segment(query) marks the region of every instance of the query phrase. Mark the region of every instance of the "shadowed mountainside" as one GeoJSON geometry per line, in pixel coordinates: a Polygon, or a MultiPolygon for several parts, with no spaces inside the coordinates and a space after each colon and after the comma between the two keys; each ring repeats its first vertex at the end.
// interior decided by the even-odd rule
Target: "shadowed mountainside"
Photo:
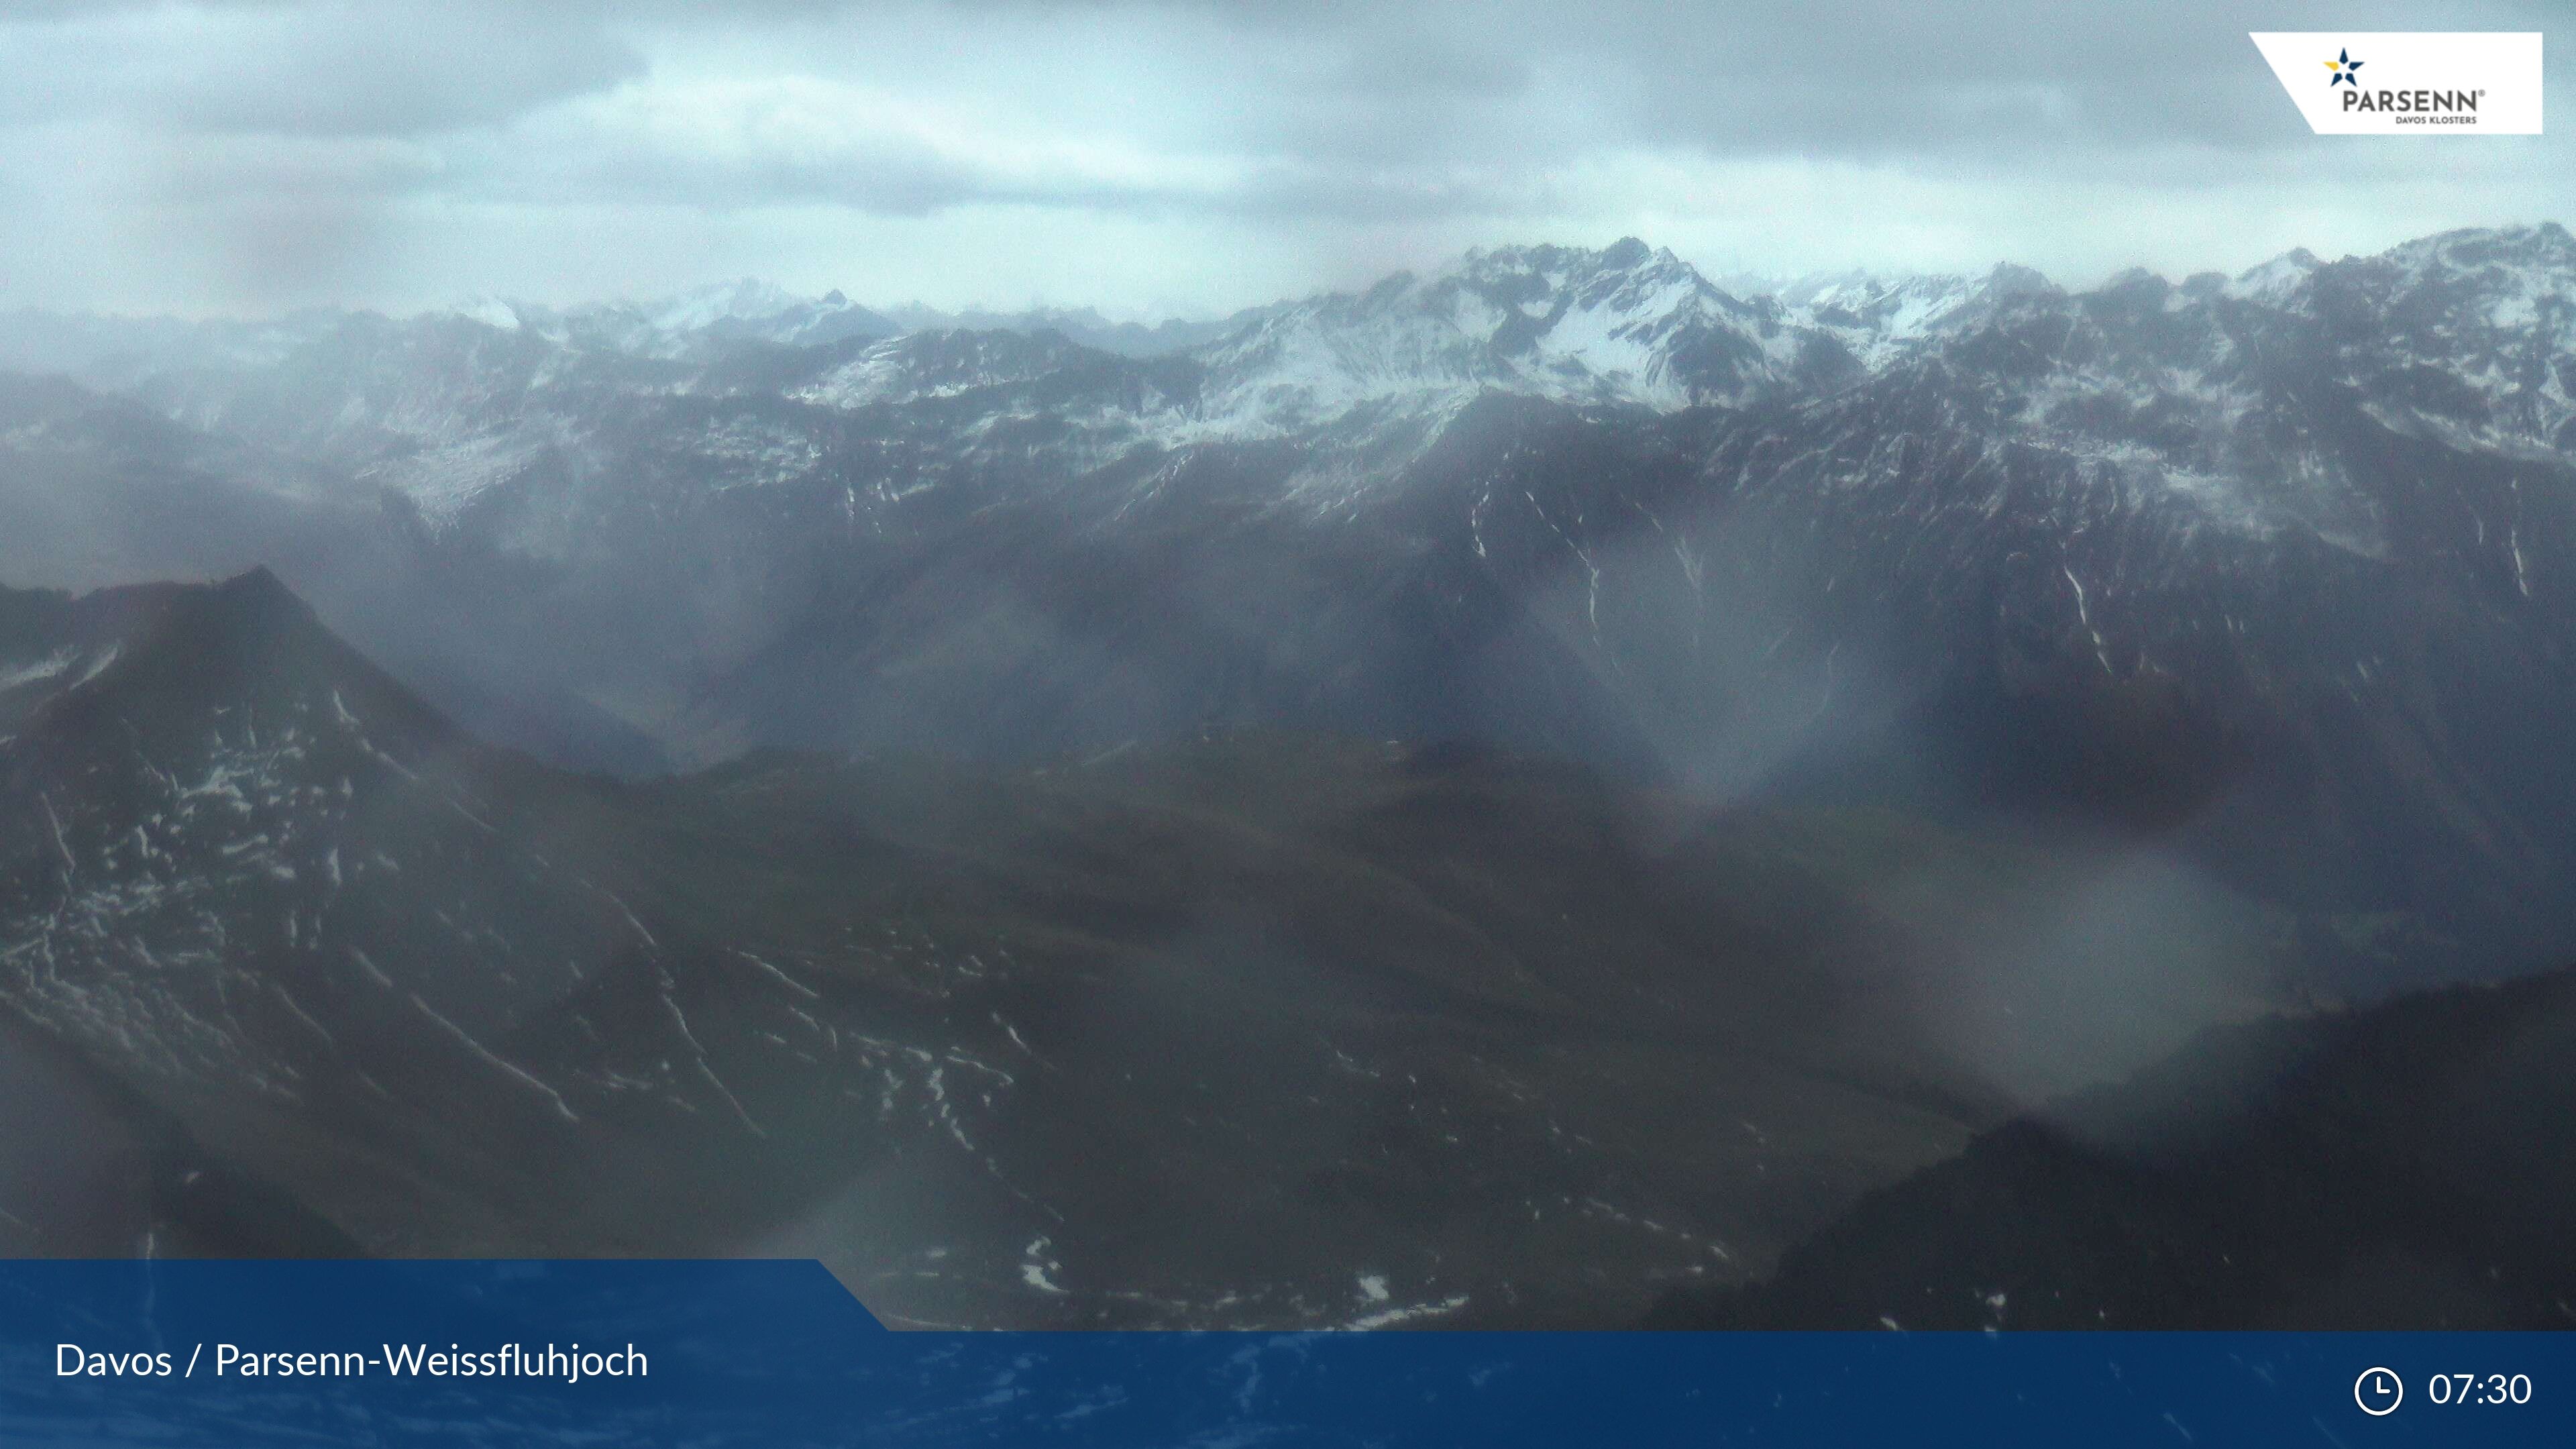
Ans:
{"type": "Polygon", "coordinates": [[[2323,1018],[2266,1021],[2212,1032],[2123,1085],[2096,1089],[1981,1135],[1960,1155],[1873,1194],[1784,1257],[1776,1276],[1753,1286],[1675,1292],[1647,1318],[1650,1326],[1722,1328],[2567,1329],[2576,1314],[2576,1095],[2564,1066],[2576,1041],[2576,969],[2497,986],[2448,989],[2323,1018]]]}
{"type": "Polygon", "coordinates": [[[1664,1283],[1742,1278],[1865,1190],[1946,1155],[2024,1101],[2165,1049],[2198,1024],[2257,1011],[2307,975],[2280,913],[2216,887],[2144,838],[2067,833],[1999,819],[1974,832],[1863,807],[1718,807],[1482,750],[1251,731],[1020,768],[779,752],[648,784],[572,774],[476,742],[332,636],[270,575],[216,585],[1,596],[0,722],[0,1000],[194,1190],[125,1202],[169,1242],[225,1243],[224,1215],[313,1224],[312,1251],[478,1254],[785,1252],[823,1256],[890,1319],[1005,1324],[1619,1323],[1664,1283]]]}

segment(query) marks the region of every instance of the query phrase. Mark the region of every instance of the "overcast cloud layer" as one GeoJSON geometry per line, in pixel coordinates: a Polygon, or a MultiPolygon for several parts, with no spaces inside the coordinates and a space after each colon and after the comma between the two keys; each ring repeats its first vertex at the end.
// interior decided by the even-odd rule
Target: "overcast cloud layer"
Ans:
{"type": "Polygon", "coordinates": [[[2297,245],[2339,255],[2458,225],[2576,219],[2574,31],[2550,37],[2546,138],[2311,137],[2246,36],[2247,29],[2548,30],[2565,0],[2100,4],[2039,0],[1849,0],[1803,5],[1497,3],[1399,6],[1326,0],[988,0],[909,4],[330,0],[181,4],[0,0],[0,305],[238,314],[329,302],[408,310],[487,293],[557,302],[652,294],[744,274],[883,304],[1095,304],[1116,316],[1206,315],[1433,263],[1475,244],[1647,237],[1715,273],[1979,268],[2009,258],[2082,285],[2123,266],[2235,270],[2297,245]]]}

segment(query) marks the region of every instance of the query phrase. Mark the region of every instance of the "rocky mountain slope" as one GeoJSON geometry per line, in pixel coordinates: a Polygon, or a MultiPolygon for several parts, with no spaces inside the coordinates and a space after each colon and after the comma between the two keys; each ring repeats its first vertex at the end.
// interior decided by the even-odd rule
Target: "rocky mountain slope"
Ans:
{"type": "Polygon", "coordinates": [[[2538,965],[2563,949],[2576,813],[2549,723],[2576,704],[2568,654],[2576,245],[2560,227],[2454,233],[2332,264],[2297,253],[2236,278],[2127,276],[2079,294],[2012,267],[1979,278],[1843,279],[1739,298],[1644,244],[1479,252],[1436,274],[1258,311],[1223,338],[1163,356],[1119,356],[1041,332],[914,332],[880,340],[847,303],[799,304],[746,287],[657,310],[640,343],[603,320],[306,319],[297,342],[224,367],[164,367],[107,400],[57,385],[7,437],[21,478],[177,476],[227,527],[139,540],[117,494],[25,488],[6,563],[26,582],[228,571],[270,560],[356,641],[480,726],[569,762],[641,771],[761,748],[916,749],[1009,763],[1259,724],[1503,744],[1731,799],[1828,787],[1926,810],[2025,810],[2180,837],[2192,855],[2379,959],[2379,985],[2488,961],[2538,965]]]}
{"type": "Polygon", "coordinates": [[[647,785],[569,774],[474,741],[332,635],[267,573],[218,585],[0,597],[0,984],[22,1058],[133,1145],[92,1195],[0,1204],[37,1251],[127,1221],[164,1250],[513,1254],[786,1252],[824,1257],[890,1319],[988,1324],[1610,1323],[1637,1313],[1661,1284],[1742,1278],[1859,1193],[1951,1152],[2018,1099],[1998,1063],[2142,1061],[2200,1022],[2257,1010],[2278,983],[2246,971],[2275,925],[2256,904],[2169,878],[2118,845],[1995,831],[1973,837],[1880,811],[1701,810],[1572,768],[1462,751],[1255,732],[1032,771],[772,753],[647,785]],[[2197,919],[2137,950],[2127,911],[2197,919]]]}
{"type": "Polygon", "coordinates": [[[2576,973],[2562,971],[2498,988],[2448,990],[2325,1019],[2268,1022],[2212,1034],[2147,1073],[1980,1136],[1963,1154],[1872,1196],[1785,1258],[1777,1276],[1755,1287],[1673,1294],[1649,1319],[1658,1326],[1750,1328],[2565,1329],[2576,1317],[2576,1263],[2570,1260],[2570,1125],[2576,1118],[2562,1064],[2576,1025],[2576,973]]]}
{"type": "MultiPolygon", "coordinates": [[[[864,307],[734,286],[652,307],[295,318],[258,326],[14,321],[72,376],[0,375],[0,580],[63,586],[222,574],[230,583],[0,593],[0,984],[30,1091],[100,1125],[77,1173],[30,1170],[61,1138],[0,1142],[0,1183],[82,1182],[0,1208],[29,1246],[144,1242],[196,1251],[815,1253],[907,1322],[1285,1325],[1626,1322],[1670,1286],[1743,1283],[1864,1197],[1925,1167],[1973,1200],[2096,1201],[2182,1202],[2238,1148],[2168,1161],[2005,1121],[2164,1055],[2209,1024],[2526,971],[2576,952],[2576,781],[2557,736],[2576,711],[2576,239],[2547,226],[2434,236],[2379,256],[2067,292],[2021,270],[1732,294],[1649,247],[1497,249],[1357,294],[1281,304],[1179,350],[1101,350],[1048,330],[900,330],[864,307]]],[[[2120,1240],[2237,1252],[2233,1229],[2167,1214],[2120,1240]]],[[[2076,1275],[2070,1302],[2155,1321],[2131,1286],[2076,1275]]],[[[2211,1292],[2250,1315],[2302,1300],[2283,1277],[2211,1292]]],[[[2248,1110],[2315,1126],[2296,1085],[2248,1110]]]]}

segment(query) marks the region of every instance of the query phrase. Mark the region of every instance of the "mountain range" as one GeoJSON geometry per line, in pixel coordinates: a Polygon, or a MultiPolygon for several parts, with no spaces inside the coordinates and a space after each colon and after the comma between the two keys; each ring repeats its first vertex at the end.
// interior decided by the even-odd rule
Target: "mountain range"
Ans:
{"type": "Polygon", "coordinates": [[[816,1253],[904,1321],[1209,1324],[1628,1321],[1669,1290],[1767,1273],[1838,1315],[1886,1286],[1807,1288],[1791,1246],[1932,1175],[1983,1172],[2066,1101],[2247,1020],[2344,1022],[2349,1005],[2576,960],[2576,784],[2559,737],[2576,710],[2576,237],[2546,226],[2446,233],[2371,256],[2067,291],[2024,269],[1733,292],[1644,243],[1483,250],[1439,271],[1153,334],[1075,315],[953,319],[737,284],[645,306],[310,314],[264,323],[0,318],[0,511],[0,884],[0,975],[38,1095],[99,1122],[75,1212],[1,1206],[50,1242],[87,1220],[215,1251],[816,1253]]]}
{"type": "MultiPolygon", "coordinates": [[[[55,1063],[21,1099],[65,1098],[121,1148],[53,1206],[4,1205],[27,1241],[204,1251],[513,1255],[780,1251],[824,1257],[882,1314],[915,1322],[1075,1324],[1388,1323],[1468,1309],[1540,1321],[1620,1321],[1662,1284],[1764,1262],[1822,1206],[1954,1149],[2010,1101],[1968,1048],[2002,1018],[2057,1009],[2048,978],[1980,983],[1988,998],[1943,1020],[1917,1007],[2003,942],[2088,928],[2072,898],[2135,862],[1999,831],[1971,840],[1881,812],[1759,810],[1709,818],[1574,767],[1430,747],[1248,733],[1037,770],[771,752],[644,785],[564,772],[472,739],[337,639],[269,573],[213,585],[0,595],[0,642],[39,663],[0,677],[0,990],[26,1055],[55,1063]]],[[[2125,994],[2166,1032],[2250,998],[2210,923],[2206,966],[2125,994]]]]}
{"type": "Polygon", "coordinates": [[[1261,310],[1215,341],[1152,357],[1117,356],[1051,331],[879,331],[876,313],[745,284],[660,305],[520,318],[312,316],[261,328],[159,324],[160,360],[6,384],[0,577],[63,587],[274,568],[344,634],[474,729],[563,763],[643,776],[759,748],[910,749],[1014,763],[1250,724],[1492,743],[1685,784],[1717,800],[1823,777],[1913,775],[1902,788],[2148,822],[2308,909],[2390,916],[2398,935],[2541,963],[2559,948],[2575,816],[2551,721],[2569,708],[2571,348],[2576,241],[2552,226],[2455,233],[2332,264],[2298,252],[2235,278],[2126,276],[2076,295],[2010,266],[1980,278],[1842,279],[1741,299],[1644,244],[1476,252],[1442,273],[1261,310]]]}

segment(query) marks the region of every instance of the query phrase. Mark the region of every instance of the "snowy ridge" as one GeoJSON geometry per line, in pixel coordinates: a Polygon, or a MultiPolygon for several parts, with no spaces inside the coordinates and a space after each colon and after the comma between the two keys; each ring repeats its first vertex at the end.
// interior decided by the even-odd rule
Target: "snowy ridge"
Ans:
{"type": "Polygon", "coordinates": [[[1627,403],[1667,410],[1706,401],[1737,401],[1777,376],[1783,334],[1760,309],[1718,290],[1668,251],[1651,251],[1632,239],[1597,252],[1543,246],[1478,252],[1428,279],[1401,274],[1362,294],[1320,297],[1282,310],[1198,354],[1210,369],[1202,426],[1252,436],[1274,436],[1325,423],[1367,406],[1395,403],[1432,411],[1492,387],[1582,403],[1627,403]]]}
{"type": "Polygon", "coordinates": [[[1800,322],[1833,335],[1871,372],[1883,371],[1911,351],[1992,317],[1997,307],[2013,298],[2063,295],[2037,272],[2003,263],[1981,279],[1947,274],[1889,279],[1852,275],[1797,289],[1800,298],[1791,313],[1800,322]]]}
{"type": "MultiPolygon", "coordinates": [[[[660,406],[680,399],[777,400],[837,414],[899,409],[909,457],[973,466],[999,456],[1070,479],[1138,450],[1278,440],[1320,445],[1301,490],[1345,496],[1434,440],[1457,411],[1487,392],[1664,413],[1700,406],[1814,405],[1923,366],[1973,378],[1995,425],[2104,464],[2149,466],[2240,519],[2263,511],[2227,494],[2235,430],[2258,412],[2251,359],[2328,340],[2343,382],[2389,427],[2461,448],[2561,458],[2575,445],[2576,243],[2557,225],[2445,233],[2373,257],[2329,262],[2297,250],[2227,280],[2208,274],[2177,285],[2139,271],[2072,295],[2031,270],[2003,264],[1982,275],[1814,275],[1746,296],[1715,284],[1672,253],[1629,238],[1599,250],[1537,245],[1472,252],[1436,272],[1246,312],[1216,340],[1165,348],[1150,340],[1204,336],[1213,323],[1142,330],[1106,351],[1041,324],[1107,336],[1096,313],[978,314],[1007,328],[907,330],[835,292],[811,299],[748,278],[645,303],[558,310],[494,299],[412,319],[306,317],[259,332],[270,352],[237,364],[154,375],[139,390],[175,421],[321,458],[409,499],[432,528],[452,528],[482,497],[516,479],[562,475],[532,486],[577,490],[622,449],[673,458],[708,493],[815,477],[832,466],[835,423],[789,409],[748,419],[660,406]],[[2025,323],[2085,343],[2035,374],[1999,374],[1978,336],[2025,323]]],[[[897,478],[861,490],[901,498],[923,485],[897,478]]],[[[169,346],[159,355],[204,358],[214,349],[169,346]]],[[[951,319],[916,307],[903,315],[925,325],[951,319]]]]}
{"type": "Polygon", "coordinates": [[[1028,335],[1009,332],[944,331],[912,333],[871,345],[855,358],[792,390],[789,395],[803,401],[839,408],[950,398],[976,391],[1033,382],[1079,364],[1092,354],[1055,333],[1028,335]]]}
{"type": "Polygon", "coordinates": [[[2382,336],[2340,349],[2344,379],[2370,395],[2373,412],[2398,430],[2419,432],[2456,447],[2538,458],[2565,457],[2576,442],[2576,240],[2563,227],[2545,223],[2537,227],[2452,232],[2408,243],[2333,278],[2312,277],[2286,299],[2288,305],[2329,322],[2357,310],[2383,319],[2382,336]]]}
{"type": "Polygon", "coordinates": [[[692,289],[644,306],[641,310],[649,325],[665,332],[699,331],[726,321],[762,321],[793,313],[815,304],[809,299],[798,297],[773,284],[751,278],[692,289]]]}

